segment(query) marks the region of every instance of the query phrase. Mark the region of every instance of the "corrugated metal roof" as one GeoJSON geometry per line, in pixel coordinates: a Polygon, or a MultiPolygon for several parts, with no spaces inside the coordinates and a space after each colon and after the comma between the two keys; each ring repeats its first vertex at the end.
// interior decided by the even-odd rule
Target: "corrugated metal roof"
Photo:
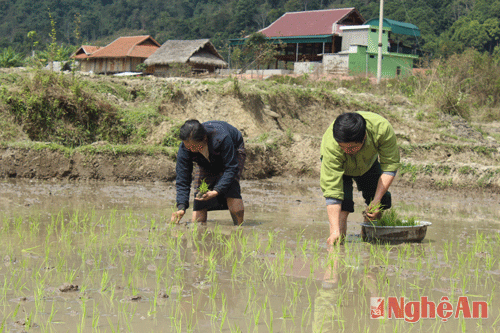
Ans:
{"type": "MultiPolygon", "coordinates": [[[[416,37],[420,36],[420,29],[416,25],[409,23],[401,22],[389,19],[383,18],[383,27],[390,27],[393,33],[407,35],[416,37]]],[[[367,25],[379,27],[379,19],[375,18],[370,20],[365,23],[367,25]]]]}
{"type": "MultiPolygon", "coordinates": [[[[326,35],[302,36],[273,37],[268,37],[268,41],[274,44],[278,44],[282,42],[285,43],[331,43],[333,39],[333,34],[326,35]]],[[[238,38],[236,39],[230,39],[229,45],[233,46],[242,45],[246,42],[246,38],[238,38]]]]}
{"type": "Polygon", "coordinates": [[[269,26],[259,31],[268,37],[298,36],[325,35],[339,33],[337,23],[352,12],[356,12],[361,17],[355,8],[345,8],[343,9],[317,10],[313,11],[293,12],[287,12],[269,26]]]}
{"type": "Polygon", "coordinates": [[[148,36],[141,36],[121,37],[104,47],[91,54],[88,58],[115,58],[132,57],[147,58],[157,50],[160,46],[151,36],[147,35],[148,36]]]}

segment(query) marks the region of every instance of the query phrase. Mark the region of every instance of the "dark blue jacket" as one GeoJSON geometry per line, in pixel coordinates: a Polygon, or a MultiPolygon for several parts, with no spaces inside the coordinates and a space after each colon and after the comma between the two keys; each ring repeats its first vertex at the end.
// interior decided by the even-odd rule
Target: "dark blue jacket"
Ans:
{"type": "Polygon", "coordinates": [[[189,198],[192,179],[193,163],[194,161],[202,168],[212,174],[219,174],[223,172],[221,177],[214,186],[213,190],[217,191],[220,195],[224,195],[239,172],[237,154],[237,150],[244,141],[240,131],[228,123],[221,121],[209,121],[202,124],[207,131],[209,156],[210,162],[200,153],[196,153],[190,152],[181,142],[177,155],[176,174],[177,206],[179,210],[186,210],[189,206],[189,198]]]}

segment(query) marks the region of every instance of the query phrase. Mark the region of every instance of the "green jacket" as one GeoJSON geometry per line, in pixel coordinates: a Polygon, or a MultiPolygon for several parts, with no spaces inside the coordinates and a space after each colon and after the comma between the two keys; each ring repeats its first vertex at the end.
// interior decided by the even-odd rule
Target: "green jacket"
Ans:
{"type": "Polygon", "coordinates": [[[382,172],[394,172],[398,170],[400,166],[400,156],[395,134],[393,129],[389,122],[381,116],[372,112],[360,111],[358,112],[366,121],[366,139],[362,148],[353,156],[346,154],[339,145],[333,136],[333,122],[328,128],[323,136],[321,146],[321,161],[322,159],[320,182],[321,188],[325,197],[343,200],[344,196],[342,178],[344,174],[350,176],[360,176],[367,172],[380,155],[380,161],[382,172]]]}

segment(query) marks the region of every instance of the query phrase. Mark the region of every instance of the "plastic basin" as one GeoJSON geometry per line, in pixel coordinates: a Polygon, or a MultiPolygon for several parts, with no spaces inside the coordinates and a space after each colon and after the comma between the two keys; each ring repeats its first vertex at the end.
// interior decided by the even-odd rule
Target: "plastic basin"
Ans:
{"type": "Polygon", "coordinates": [[[417,221],[418,224],[414,226],[378,226],[375,224],[365,222],[361,224],[363,233],[366,240],[370,241],[373,240],[394,241],[398,241],[419,242],[425,238],[427,227],[433,223],[425,221],[417,221]]]}

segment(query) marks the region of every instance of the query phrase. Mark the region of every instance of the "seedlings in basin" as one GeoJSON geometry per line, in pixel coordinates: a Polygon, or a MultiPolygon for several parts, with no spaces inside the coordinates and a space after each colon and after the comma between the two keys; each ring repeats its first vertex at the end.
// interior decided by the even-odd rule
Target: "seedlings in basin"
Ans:
{"type": "Polygon", "coordinates": [[[385,211],[383,211],[381,216],[378,220],[372,221],[370,222],[375,226],[413,226],[417,225],[417,222],[415,217],[413,216],[409,217],[405,220],[401,219],[399,215],[395,209],[393,207],[393,209],[385,211]]]}

